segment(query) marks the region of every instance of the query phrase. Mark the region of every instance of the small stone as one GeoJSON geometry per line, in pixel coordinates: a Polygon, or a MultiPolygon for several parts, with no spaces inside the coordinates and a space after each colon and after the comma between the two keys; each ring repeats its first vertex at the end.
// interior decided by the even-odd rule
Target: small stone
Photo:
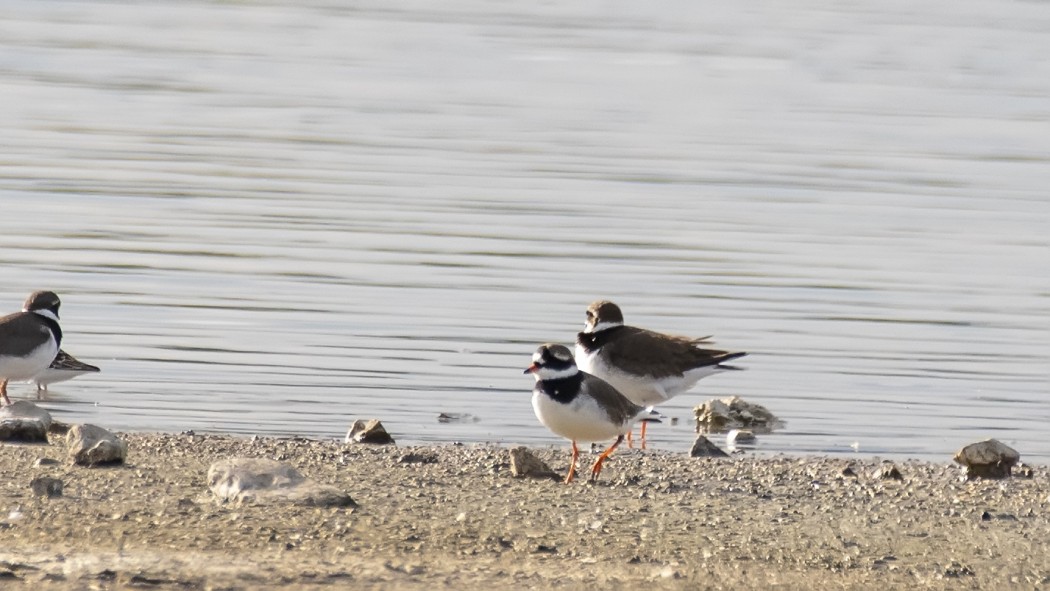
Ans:
{"type": "Polygon", "coordinates": [[[59,461],[53,458],[41,457],[34,462],[33,467],[39,467],[50,466],[59,464],[59,461]]]}
{"type": "Polygon", "coordinates": [[[378,419],[372,419],[367,421],[361,420],[356,420],[352,425],[345,438],[346,443],[354,442],[372,444],[395,444],[394,440],[378,419]]]}
{"type": "Polygon", "coordinates": [[[1035,477],[1035,471],[1033,467],[1027,464],[1022,463],[1017,466],[1017,471],[1016,476],[1023,478],[1029,479],[1035,477]]]}
{"type": "Polygon", "coordinates": [[[698,435],[689,453],[691,457],[711,457],[720,458],[729,457],[729,455],[719,448],[703,435],[698,435]]]}
{"type": "Polygon", "coordinates": [[[726,438],[727,446],[731,447],[740,446],[753,446],[757,441],[755,434],[751,430],[741,429],[734,429],[729,431],[726,438]]]}
{"type": "Polygon", "coordinates": [[[969,567],[954,561],[946,567],[943,573],[943,578],[957,578],[965,576],[975,576],[975,572],[969,567]]]}
{"type": "Polygon", "coordinates": [[[511,474],[515,477],[527,477],[543,479],[558,479],[559,477],[546,463],[530,451],[524,446],[514,447],[509,451],[510,459],[511,474]]]}
{"type": "Polygon", "coordinates": [[[477,416],[467,413],[462,413],[440,412],[437,418],[438,422],[444,423],[465,422],[479,422],[480,420],[477,416]]]}
{"type": "Polygon", "coordinates": [[[50,477],[38,477],[30,480],[30,487],[34,494],[38,496],[44,496],[51,498],[62,496],[63,490],[63,481],[59,479],[50,477]]]}
{"type": "Polygon", "coordinates": [[[886,462],[874,471],[872,475],[873,479],[892,480],[903,481],[903,475],[896,466],[888,462],[886,462]]]}
{"type": "Polygon", "coordinates": [[[123,464],[127,454],[127,444],[112,433],[107,430],[97,426],[88,424],[77,424],[70,429],[66,436],[68,454],[73,463],[84,466],[113,465],[123,464]]]}
{"type": "Polygon", "coordinates": [[[208,474],[209,489],[221,500],[262,504],[268,504],[285,502],[299,505],[329,507],[334,506],[358,506],[349,495],[335,487],[321,484],[303,476],[292,466],[274,460],[259,458],[230,458],[215,462],[209,467],[208,474]]]}
{"type": "Polygon", "coordinates": [[[9,405],[0,407],[0,441],[20,443],[48,443],[48,430],[52,422],[50,414],[32,402],[20,400],[9,405]]]}
{"type": "Polygon", "coordinates": [[[856,472],[852,466],[847,466],[840,472],[841,476],[851,478],[855,478],[858,476],[856,472]]]}
{"type": "Polygon", "coordinates": [[[399,457],[397,461],[402,464],[431,464],[439,462],[436,454],[427,452],[420,453],[414,452],[409,452],[399,457]]]}
{"type": "Polygon", "coordinates": [[[968,445],[960,449],[954,456],[954,461],[966,467],[967,478],[971,479],[980,478],[1005,478],[1010,477],[1012,467],[1020,461],[1020,453],[995,439],[990,439],[968,445]]]}

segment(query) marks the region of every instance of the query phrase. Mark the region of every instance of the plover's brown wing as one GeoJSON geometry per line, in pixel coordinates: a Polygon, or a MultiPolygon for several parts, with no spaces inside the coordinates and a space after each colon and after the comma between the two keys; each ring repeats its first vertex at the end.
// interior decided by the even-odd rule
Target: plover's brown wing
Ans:
{"type": "Polygon", "coordinates": [[[24,357],[46,342],[51,338],[51,333],[47,325],[36,314],[25,312],[19,312],[0,317],[0,356],[24,357]]]}
{"type": "Polygon", "coordinates": [[[609,383],[593,375],[581,372],[584,376],[581,386],[582,394],[591,397],[596,400],[598,404],[608,415],[612,423],[629,426],[637,416],[645,411],[643,407],[633,403],[609,383]]]}
{"type": "Polygon", "coordinates": [[[609,340],[602,348],[602,353],[609,362],[627,373],[655,378],[679,376],[692,369],[721,364],[747,354],[742,352],[732,352],[701,346],[709,341],[668,335],[634,327],[623,326],[617,337],[609,340]]]}

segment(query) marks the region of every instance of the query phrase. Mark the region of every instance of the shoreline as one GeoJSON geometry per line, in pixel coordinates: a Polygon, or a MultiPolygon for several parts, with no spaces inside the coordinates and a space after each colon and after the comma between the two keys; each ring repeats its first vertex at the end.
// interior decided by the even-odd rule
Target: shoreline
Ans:
{"type": "MultiPolygon", "coordinates": [[[[696,588],[755,588],[1031,587],[1050,583],[1050,559],[1042,549],[1050,542],[1050,476],[1038,465],[1031,478],[963,481],[958,467],[916,460],[896,461],[902,481],[878,476],[886,462],[867,458],[743,455],[721,460],[692,458],[680,453],[623,448],[613,455],[596,484],[511,477],[508,448],[496,444],[377,446],[311,439],[197,434],[120,433],[130,446],[125,467],[86,468],[67,464],[61,438],[48,445],[4,445],[4,511],[0,511],[0,578],[7,588],[60,589],[145,587],[159,589],[499,588],[696,588]],[[218,502],[207,486],[208,467],[216,460],[242,456],[274,459],[291,465],[310,478],[348,493],[358,505],[356,509],[218,502]],[[63,480],[64,496],[51,499],[33,494],[28,482],[39,475],[63,480]],[[40,457],[58,460],[58,464],[33,467],[40,457]]],[[[569,455],[567,446],[528,448],[564,476],[569,455]]],[[[596,457],[583,453],[581,469],[596,457]]]]}

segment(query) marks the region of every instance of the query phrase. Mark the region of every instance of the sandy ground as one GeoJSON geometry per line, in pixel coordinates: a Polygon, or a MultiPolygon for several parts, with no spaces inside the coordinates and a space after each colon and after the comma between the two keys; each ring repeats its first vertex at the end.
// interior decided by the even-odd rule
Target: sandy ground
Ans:
{"type": "MultiPolygon", "coordinates": [[[[0,509],[0,586],[4,589],[598,589],[679,588],[738,589],[1035,588],[1050,585],[1050,482],[1045,468],[1037,467],[1033,478],[964,482],[954,466],[898,462],[903,481],[874,477],[882,465],[872,460],[737,457],[729,460],[696,459],[657,451],[624,450],[613,457],[598,483],[518,479],[510,476],[508,450],[491,446],[379,447],[289,439],[249,439],[195,435],[124,435],[131,446],[126,467],[85,469],[66,464],[63,444],[2,447],[3,505],[0,509]],[[242,505],[216,502],[206,483],[207,468],[214,460],[233,456],[265,457],[288,462],[313,479],[342,488],[360,505],[356,508],[242,505]],[[50,499],[33,494],[28,481],[43,474],[64,480],[64,496],[50,499]],[[57,465],[33,466],[40,457],[60,459],[57,465]],[[424,461],[403,462],[409,452],[424,461]],[[858,476],[842,475],[848,464],[858,476]]],[[[533,450],[563,473],[569,456],[566,448],[533,450]]]]}

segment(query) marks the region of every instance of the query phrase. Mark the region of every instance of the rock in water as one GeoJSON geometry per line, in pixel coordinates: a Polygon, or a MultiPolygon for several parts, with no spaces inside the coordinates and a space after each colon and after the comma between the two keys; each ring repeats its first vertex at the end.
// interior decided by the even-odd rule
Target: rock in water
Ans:
{"type": "Polygon", "coordinates": [[[230,458],[212,463],[208,472],[209,489],[221,500],[260,504],[283,503],[312,506],[343,506],[356,507],[357,505],[349,495],[335,487],[318,483],[305,477],[291,466],[274,460],[259,458],[230,458]]]}
{"type": "Polygon", "coordinates": [[[752,447],[756,444],[757,440],[756,436],[752,431],[744,429],[734,429],[729,431],[726,437],[727,448],[734,449],[738,447],[752,447]]]}
{"type": "Polygon", "coordinates": [[[525,447],[521,446],[510,449],[509,453],[510,457],[511,474],[516,477],[527,477],[543,479],[560,479],[560,476],[553,471],[547,464],[525,447]]]}
{"type": "Polygon", "coordinates": [[[32,402],[20,400],[9,405],[0,407],[0,441],[23,443],[48,443],[47,434],[52,422],[50,414],[32,402]]]}
{"type": "Polygon", "coordinates": [[[127,453],[127,444],[114,434],[103,428],[89,424],[78,424],[72,426],[66,436],[68,454],[73,463],[84,466],[90,466],[124,464],[127,453]]]}
{"type": "Polygon", "coordinates": [[[711,457],[720,458],[729,457],[728,454],[719,448],[703,435],[699,435],[696,439],[690,452],[690,457],[711,457]]]}
{"type": "Polygon", "coordinates": [[[738,428],[748,428],[755,432],[768,433],[781,424],[772,412],[760,405],[747,402],[735,395],[727,398],[710,400],[693,409],[696,420],[696,432],[701,433],[718,433],[738,428]]]}
{"type": "Polygon", "coordinates": [[[361,420],[356,420],[352,425],[346,436],[345,441],[348,443],[353,442],[375,444],[394,444],[395,442],[391,435],[387,432],[381,422],[377,419],[372,419],[367,421],[361,420]]]}
{"type": "Polygon", "coordinates": [[[983,478],[1006,478],[1011,476],[1011,468],[1020,461],[1020,453],[995,439],[989,439],[968,445],[960,449],[954,456],[954,461],[966,467],[968,479],[983,478]]]}

